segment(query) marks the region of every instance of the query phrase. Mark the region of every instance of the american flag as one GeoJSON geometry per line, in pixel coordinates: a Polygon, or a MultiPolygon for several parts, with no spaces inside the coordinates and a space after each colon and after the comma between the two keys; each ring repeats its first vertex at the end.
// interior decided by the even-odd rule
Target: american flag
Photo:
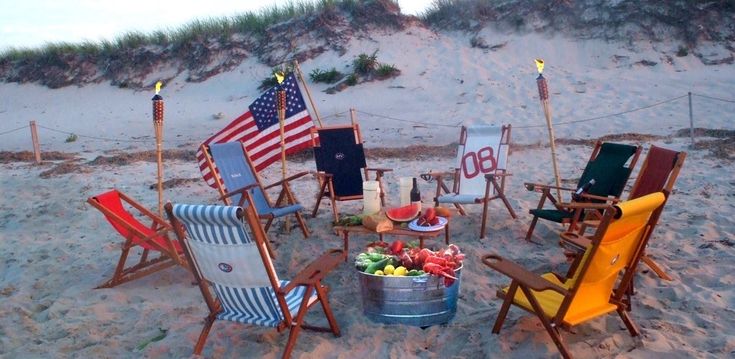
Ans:
{"type": "MultiPolygon", "coordinates": [[[[254,164],[256,171],[260,171],[280,159],[281,154],[280,137],[280,128],[276,105],[276,86],[265,92],[250,105],[248,111],[241,115],[219,132],[202,143],[207,144],[237,141],[241,142],[254,164]]],[[[311,147],[310,130],[314,126],[298,86],[295,76],[292,72],[284,80],[281,85],[286,92],[286,116],[284,124],[284,131],[286,154],[292,154],[311,147]]],[[[200,169],[207,184],[214,187],[214,180],[207,165],[204,154],[200,148],[196,154],[200,169]]]]}

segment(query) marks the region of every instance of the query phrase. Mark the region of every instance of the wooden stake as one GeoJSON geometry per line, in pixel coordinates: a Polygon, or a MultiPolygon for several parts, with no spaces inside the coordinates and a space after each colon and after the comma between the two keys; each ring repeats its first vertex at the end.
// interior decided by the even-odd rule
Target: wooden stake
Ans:
{"type": "Polygon", "coordinates": [[[556,157],[555,138],[552,124],[551,119],[551,111],[548,99],[542,101],[544,113],[546,119],[550,142],[552,158],[553,169],[554,171],[555,181],[557,188],[557,198],[561,201],[563,201],[559,187],[561,187],[560,178],[557,163],[556,157]]]}
{"type": "Polygon", "coordinates": [[[350,117],[352,125],[354,125],[356,122],[356,110],[354,108],[350,108],[350,117]]]}
{"type": "Polygon", "coordinates": [[[323,125],[321,119],[310,92],[309,88],[306,83],[303,77],[298,60],[293,60],[294,67],[297,77],[302,84],[315,115],[318,122],[318,126],[321,128],[323,125]]]}
{"type": "Polygon", "coordinates": [[[41,155],[39,139],[37,132],[37,129],[36,122],[32,120],[30,123],[31,134],[32,138],[32,142],[35,159],[36,164],[40,164],[41,162],[41,155]]]}

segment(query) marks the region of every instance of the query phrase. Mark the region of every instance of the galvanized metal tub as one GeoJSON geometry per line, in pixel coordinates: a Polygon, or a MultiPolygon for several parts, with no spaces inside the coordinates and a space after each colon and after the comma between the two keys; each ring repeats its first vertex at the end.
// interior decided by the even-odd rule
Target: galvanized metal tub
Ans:
{"type": "Polygon", "coordinates": [[[362,298],[363,312],[370,319],[376,322],[388,324],[400,324],[424,327],[448,322],[455,316],[461,280],[461,268],[456,271],[457,280],[448,287],[444,286],[444,278],[432,275],[424,275],[415,277],[407,276],[379,276],[360,272],[359,276],[362,298]]]}

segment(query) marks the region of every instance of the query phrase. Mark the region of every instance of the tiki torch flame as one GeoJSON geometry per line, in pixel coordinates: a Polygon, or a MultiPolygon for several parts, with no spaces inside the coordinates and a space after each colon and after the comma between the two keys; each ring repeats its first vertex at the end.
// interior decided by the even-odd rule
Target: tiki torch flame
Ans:
{"type": "Polygon", "coordinates": [[[281,85],[284,80],[285,76],[283,72],[279,71],[277,72],[275,72],[274,75],[276,79],[278,84],[281,85]]]}
{"type": "Polygon", "coordinates": [[[542,74],[544,67],[544,60],[540,59],[535,59],[535,63],[539,74],[542,74]]]}
{"type": "Polygon", "coordinates": [[[155,85],[155,93],[156,95],[159,94],[161,87],[164,84],[160,81],[158,81],[155,85]]]}

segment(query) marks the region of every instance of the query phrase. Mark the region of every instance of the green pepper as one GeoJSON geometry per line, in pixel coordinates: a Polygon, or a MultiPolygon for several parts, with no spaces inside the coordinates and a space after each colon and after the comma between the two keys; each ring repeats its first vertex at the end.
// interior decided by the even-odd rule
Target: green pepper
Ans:
{"type": "Polygon", "coordinates": [[[411,269],[407,274],[407,276],[420,276],[426,273],[422,270],[411,269]]]}
{"type": "Polygon", "coordinates": [[[381,270],[385,268],[385,266],[389,263],[390,259],[390,256],[379,261],[371,263],[365,270],[365,273],[372,274],[374,274],[377,270],[381,270]]]}
{"type": "Polygon", "coordinates": [[[381,261],[381,260],[385,259],[386,256],[383,254],[374,252],[372,253],[368,253],[367,255],[369,260],[373,262],[381,261]]]}

